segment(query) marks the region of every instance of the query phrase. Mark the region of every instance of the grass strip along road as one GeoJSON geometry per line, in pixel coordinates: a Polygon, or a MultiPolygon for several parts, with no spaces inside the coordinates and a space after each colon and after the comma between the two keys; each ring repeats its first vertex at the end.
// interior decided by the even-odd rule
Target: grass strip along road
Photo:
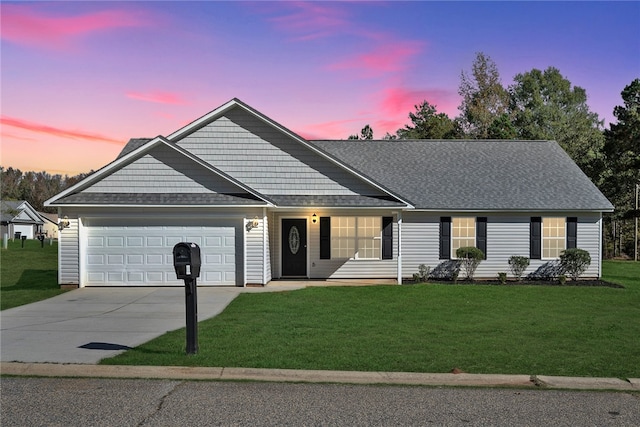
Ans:
{"type": "Polygon", "coordinates": [[[471,285],[433,284],[398,286],[346,287],[314,287],[301,290],[272,293],[240,294],[220,316],[199,323],[199,352],[195,355],[185,356],[185,329],[174,331],[113,358],[102,360],[104,364],[165,365],[371,371],[448,372],[455,368],[470,373],[531,374],[628,378],[640,375],[640,263],[605,261],[604,279],[624,286],[624,288],[567,286],[471,285]]]}

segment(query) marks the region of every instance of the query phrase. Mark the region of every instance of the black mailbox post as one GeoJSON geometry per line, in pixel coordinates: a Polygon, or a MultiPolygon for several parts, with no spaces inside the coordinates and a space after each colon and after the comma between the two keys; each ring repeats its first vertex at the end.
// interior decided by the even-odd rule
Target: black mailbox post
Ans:
{"type": "Polygon", "coordinates": [[[186,354],[196,354],[198,349],[197,328],[197,283],[196,278],[200,276],[201,260],[200,249],[198,245],[194,243],[182,242],[174,245],[173,252],[174,267],[178,279],[183,279],[185,284],[186,326],[186,354]]]}

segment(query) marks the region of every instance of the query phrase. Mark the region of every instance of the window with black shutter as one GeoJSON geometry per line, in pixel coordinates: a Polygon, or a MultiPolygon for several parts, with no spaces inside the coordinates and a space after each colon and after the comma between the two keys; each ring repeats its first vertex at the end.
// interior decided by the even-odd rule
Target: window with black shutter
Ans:
{"type": "Polygon", "coordinates": [[[439,259],[447,260],[451,258],[451,217],[440,217],[439,243],[439,259]]]}
{"type": "Polygon", "coordinates": [[[330,217],[320,217],[320,259],[331,259],[331,221],[330,217]]]}
{"type": "Polygon", "coordinates": [[[478,217],[476,220],[476,247],[482,251],[484,255],[483,259],[487,258],[487,217],[478,217]]]}
{"type": "Polygon", "coordinates": [[[530,224],[530,259],[541,259],[541,233],[542,217],[532,217],[530,224]]]}
{"type": "Polygon", "coordinates": [[[382,259],[393,259],[393,217],[382,217],[382,259]]]}
{"type": "Polygon", "coordinates": [[[566,249],[577,248],[577,217],[568,217],[566,225],[566,249]]]}

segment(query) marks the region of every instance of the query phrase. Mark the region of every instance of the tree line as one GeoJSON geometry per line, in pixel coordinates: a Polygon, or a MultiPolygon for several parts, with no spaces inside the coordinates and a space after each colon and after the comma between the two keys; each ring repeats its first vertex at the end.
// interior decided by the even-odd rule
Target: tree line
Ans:
{"type": "MultiPolygon", "coordinates": [[[[458,93],[461,97],[460,113],[455,119],[437,111],[437,107],[425,100],[414,106],[415,110],[409,113],[410,124],[399,129],[393,134],[386,133],[382,139],[492,139],[555,140],[615,206],[615,213],[605,216],[605,253],[610,257],[634,254],[634,219],[640,217],[636,204],[635,187],[640,184],[640,79],[635,79],[621,91],[622,103],[614,108],[613,114],[618,121],[605,130],[603,121],[588,107],[586,90],[572,84],[556,67],[549,67],[545,70],[534,69],[514,76],[512,84],[504,87],[497,66],[485,53],[477,53],[470,72],[461,71],[458,93]]],[[[367,124],[359,134],[350,135],[348,139],[373,139],[373,129],[367,124]]]]}
{"type": "Polygon", "coordinates": [[[44,172],[32,172],[34,171],[23,172],[19,169],[15,169],[11,167],[5,168],[0,165],[1,185],[1,200],[25,200],[39,212],[56,213],[58,209],[43,206],[45,201],[69,187],[74,185],[81,180],[90,175],[93,171],[72,176],[58,174],[54,175],[44,172]]]}

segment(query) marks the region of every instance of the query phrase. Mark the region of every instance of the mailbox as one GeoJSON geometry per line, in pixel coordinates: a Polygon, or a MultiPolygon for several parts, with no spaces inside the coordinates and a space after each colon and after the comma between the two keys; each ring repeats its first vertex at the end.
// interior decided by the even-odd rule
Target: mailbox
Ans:
{"type": "Polygon", "coordinates": [[[194,243],[182,242],[175,245],[173,249],[174,268],[175,268],[177,279],[194,279],[200,276],[201,260],[200,249],[198,245],[194,243]]]}

